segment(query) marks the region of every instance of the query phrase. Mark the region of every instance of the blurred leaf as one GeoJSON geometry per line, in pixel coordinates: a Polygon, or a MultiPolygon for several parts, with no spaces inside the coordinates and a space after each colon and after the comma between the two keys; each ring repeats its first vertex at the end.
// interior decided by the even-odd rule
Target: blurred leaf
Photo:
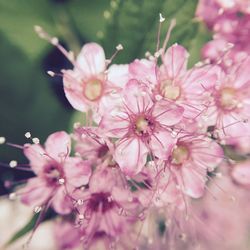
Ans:
{"type": "MultiPolygon", "coordinates": [[[[4,36],[0,34],[1,43],[0,46],[0,52],[1,58],[4,58],[0,66],[0,73],[1,77],[0,82],[0,115],[1,119],[0,128],[0,135],[15,143],[24,144],[24,133],[30,131],[33,135],[39,137],[42,141],[51,133],[57,130],[62,130],[66,129],[72,113],[64,109],[52,92],[48,76],[42,70],[40,66],[31,62],[21,50],[12,45],[10,41],[6,40],[4,36]]],[[[1,159],[13,159],[16,149],[12,153],[8,147],[1,147],[1,159]]]]}
{"type": "Polygon", "coordinates": [[[39,225],[45,221],[50,220],[56,217],[58,215],[51,209],[49,209],[45,214],[41,214],[42,212],[34,214],[28,222],[9,239],[5,245],[7,246],[13,243],[19,239],[23,236],[32,231],[37,225],[37,221],[39,221],[39,225]],[[42,219],[41,217],[42,215],[42,219]]]}
{"type": "Polygon", "coordinates": [[[96,36],[98,31],[100,33],[104,31],[105,25],[104,18],[103,14],[105,9],[109,8],[110,0],[90,0],[92,1],[86,0],[71,0],[67,5],[67,9],[71,19],[72,19],[76,27],[78,32],[80,33],[82,37],[89,41],[97,41],[100,39],[96,36]]]}
{"type": "Polygon", "coordinates": [[[189,49],[190,56],[189,61],[189,66],[191,66],[198,62],[201,58],[200,57],[200,53],[203,46],[206,43],[210,40],[212,39],[212,35],[210,31],[205,27],[204,23],[198,23],[198,29],[195,35],[191,41],[190,40],[189,49]]]}
{"type": "Polygon", "coordinates": [[[48,44],[39,38],[34,31],[34,25],[39,25],[43,27],[52,34],[57,35],[53,19],[53,7],[48,0],[37,1],[29,0],[14,0],[8,1],[4,0],[0,0],[0,31],[14,44],[22,50],[29,58],[34,59],[39,58],[48,44]]]}
{"type": "Polygon", "coordinates": [[[9,240],[6,244],[6,246],[7,246],[13,243],[20,238],[25,235],[29,232],[35,227],[37,219],[38,219],[39,215],[40,214],[36,214],[32,216],[32,217],[25,226],[15,233],[9,240]]]}
{"type": "Polygon", "coordinates": [[[178,0],[174,1],[168,0],[158,0],[154,1],[140,0],[129,0],[125,1],[117,1],[117,8],[111,10],[111,17],[108,23],[105,35],[103,41],[103,45],[110,55],[118,43],[122,43],[124,47],[124,51],[118,56],[118,61],[121,62],[126,63],[138,57],[143,57],[146,51],[155,52],[157,43],[156,39],[159,22],[159,13],[162,13],[166,20],[162,25],[161,40],[163,42],[171,19],[175,18],[177,23],[177,24],[172,33],[169,43],[170,45],[176,42],[184,46],[188,49],[192,46],[192,42],[198,31],[198,23],[193,19],[197,3],[197,0],[192,0],[188,1],[184,0],[178,0]]]}

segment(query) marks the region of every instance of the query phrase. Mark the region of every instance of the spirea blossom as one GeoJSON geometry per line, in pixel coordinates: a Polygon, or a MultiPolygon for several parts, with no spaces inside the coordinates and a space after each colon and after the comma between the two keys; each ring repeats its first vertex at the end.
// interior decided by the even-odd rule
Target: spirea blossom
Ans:
{"type": "MultiPolygon", "coordinates": [[[[29,163],[25,166],[14,161],[9,162],[10,167],[32,171],[35,175],[9,197],[20,197],[22,202],[32,207],[36,213],[41,213],[37,225],[43,220],[45,212],[51,209],[57,217],[55,233],[58,249],[143,249],[194,249],[197,244],[197,237],[204,242],[211,241],[208,245],[215,246],[218,240],[205,233],[211,229],[216,232],[220,230],[219,221],[225,227],[230,227],[232,236],[235,231],[231,223],[227,223],[227,216],[231,216],[230,212],[225,213],[217,209],[211,198],[224,196],[220,194],[213,195],[215,187],[223,191],[223,184],[229,193],[234,185],[245,190],[249,188],[250,165],[246,153],[250,152],[249,100],[250,93],[249,56],[244,56],[244,60],[225,66],[216,61],[199,62],[191,67],[187,67],[189,54],[183,46],[174,44],[166,48],[166,42],[151,57],[136,59],[127,64],[112,64],[113,56],[107,60],[103,48],[98,43],[88,43],[84,45],[76,59],[60,45],[57,39],[52,38],[39,27],[36,27],[38,34],[57,47],[72,62],[72,69],[62,69],[62,78],[65,95],[72,107],[85,114],[85,123],[75,123],[72,135],[62,131],[51,134],[42,146],[38,138],[33,138],[29,132],[25,134],[27,139],[32,139],[32,144],[28,143],[21,146],[9,144],[21,148],[29,163]],[[231,159],[227,152],[232,149],[237,159],[231,159]],[[225,174],[227,182],[219,180],[225,174]],[[246,160],[238,162],[238,158],[246,160]]],[[[238,1],[232,1],[233,6],[226,6],[226,1],[217,1],[209,7],[222,5],[226,13],[245,9],[238,1]]],[[[219,15],[217,19],[210,20],[210,16],[203,16],[208,19],[209,25],[215,29],[223,16],[219,15]]],[[[227,212],[226,201],[221,207],[227,212]]],[[[206,14],[200,6],[199,13],[206,14]]],[[[237,36],[232,29],[230,35],[237,36]]],[[[116,54],[122,47],[118,45],[116,54]]],[[[50,72],[53,77],[57,73],[50,72]]],[[[222,25],[226,26],[225,18],[222,25]]],[[[250,14],[245,10],[244,15],[250,14]]],[[[5,138],[1,140],[5,144],[5,138]]]]}

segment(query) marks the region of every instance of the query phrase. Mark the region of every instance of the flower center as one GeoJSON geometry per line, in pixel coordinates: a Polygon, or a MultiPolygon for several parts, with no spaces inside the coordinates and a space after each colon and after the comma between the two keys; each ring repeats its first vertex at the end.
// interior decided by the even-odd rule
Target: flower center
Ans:
{"type": "Polygon", "coordinates": [[[102,81],[101,81],[97,79],[92,79],[85,83],[84,88],[84,94],[87,99],[91,101],[95,101],[99,99],[101,97],[103,90],[103,85],[102,81]]]}
{"type": "Polygon", "coordinates": [[[187,160],[188,160],[190,153],[189,155],[189,150],[187,146],[183,145],[179,145],[179,146],[177,145],[176,149],[175,147],[172,153],[172,163],[178,165],[182,164],[187,160]]]}
{"type": "Polygon", "coordinates": [[[109,210],[113,208],[115,204],[115,203],[111,198],[110,193],[102,192],[98,193],[93,193],[91,196],[91,197],[88,202],[88,207],[91,211],[96,212],[100,211],[103,213],[104,213],[109,210]]]}
{"type": "Polygon", "coordinates": [[[227,88],[223,88],[220,92],[219,98],[219,102],[222,108],[226,110],[231,110],[237,107],[238,102],[237,100],[236,91],[235,89],[230,87],[225,87],[227,88]]]}
{"type": "Polygon", "coordinates": [[[140,136],[147,136],[151,134],[154,128],[154,125],[152,121],[146,117],[142,115],[136,118],[134,124],[135,133],[140,136]]]}
{"type": "Polygon", "coordinates": [[[52,163],[48,165],[44,168],[44,175],[48,184],[58,184],[59,179],[61,178],[63,174],[62,173],[59,169],[57,165],[55,164],[57,163],[52,163]]]}
{"type": "Polygon", "coordinates": [[[176,100],[180,97],[181,91],[179,86],[173,86],[173,84],[172,80],[167,80],[163,82],[161,86],[161,93],[164,97],[172,100],[176,100]]]}

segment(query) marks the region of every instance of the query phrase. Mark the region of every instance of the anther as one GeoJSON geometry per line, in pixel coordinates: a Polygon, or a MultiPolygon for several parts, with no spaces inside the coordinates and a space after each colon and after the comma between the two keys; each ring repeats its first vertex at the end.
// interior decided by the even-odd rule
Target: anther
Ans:
{"type": "Polygon", "coordinates": [[[32,138],[32,142],[35,144],[39,144],[40,142],[39,138],[35,137],[36,138],[32,138]]]}
{"type": "Polygon", "coordinates": [[[12,192],[14,193],[10,193],[9,196],[10,201],[11,200],[15,200],[17,197],[16,193],[12,192]]]}
{"type": "Polygon", "coordinates": [[[0,144],[4,144],[6,140],[5,137],[0,137],[0,144]]]}
{"type": "Polygon", "coordinates": [[[17,161],[13,160],[11,161],[10,161],[9,165],[11,168],[15,168],[17,165],[17,161]]]}
{"type": "Polygon", "coordinates": [[[52,71],[47,71],[47,74],[52,77],[56,76],[54,75],[56,74],[52,71]]]}
{"type": "Polygon", "coordinates": [[[31,133],[30,132],[26,132],[25,135],[25,137],[28,138],[26,139],[31,138],[31,133]]]}
{"type": "Polygon", "coordinates": [[[159,19],[160,23],[164,22],[165,20],[165,18],[161,15],[163,14],[159,13],[159,19]]]}
{"type": "Polygon", "coordinates": [[[122,44],[118,44],[116,47],[116,48],[118,51],[123,50],[123,48],[122,44]]]}
{"type": "Polygon", "coordinates": [[[36,213],[39,213],[42,209],[42,207],[40,206],[36,206],[34,209],[35,214],[36,213]]]}

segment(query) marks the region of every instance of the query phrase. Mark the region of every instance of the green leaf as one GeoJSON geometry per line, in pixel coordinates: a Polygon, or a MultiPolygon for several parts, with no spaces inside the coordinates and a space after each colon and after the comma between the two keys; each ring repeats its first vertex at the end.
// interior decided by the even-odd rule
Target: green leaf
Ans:
{"type": "Polygon", "coordinates": [[[154,1],[140,0],[128,0],[126,1],[117,1],[117,8],[111,10],[111,17],[108,23],[105,35],[102,42],[109,55],[112,54],[116,45],[120,42],[124,47],[124,51],[120,53],[117,60],[118,62],[127,63],[137,57],[143,57],[146,51],[154,53],[156,49],[157,39],[156,39],[159,23],[159,13],[161,13],[166,19],[162,26],[161,37],[161,42],[163,42],[171,20],[175,18],[177,24],[172,33],[169,43],[170,45],[176,42],[184,46],[188,49],[192,47],[194,37],[196,37],[199,27],[198,23],[193,19],[197,3],[197,0],[189,0],[191,1],[181,0],[172,1],[170,0],[158,0],[154,1]]]}
{"type": "MultiPolygon", "coordinates": [[[[72,113],[64,108],[52,91],[51,87],[50,78],[42,69],[39,64],[35,64],[27,58],[25,53],[21,50],[13,45],[0,32],[0,41],[1,39],[0,50],[1,57],[0,68],[1,81],[0,88],[0,113],[1,121],[0,126],[1,136],[5,136],[10,141],[18,144],[22,144],[27,141],[24,136],[25,132],[30,131],[34,137],[39,137],[42,141],[51,133],[58,130],[64,130],[66,129],[72,113]]],[[[21,159],[17,149],[13,149],[6,147],[1,147],[0,150],[2,162],[4,160],[16,159],[14,157],[20,157],[15,160],[21,159]]]]}
{"type": "Polygon", "coordinates": [[[53,8],[48,0],[37,1],[29,0],[14,0],[8,1],[4,0],[0,0],[0,31],[14,44],[18,47],[31,59],[35,59],[42,55],[48,45],[48,44],[41,40],[34,31],[34,25],[39,25],[45,28],[50,33],[55,35],[57,34],[54,23],[53,14],[53,8]]]}
{"type": "Polygon", "coordinates": [[[31,219],[27,222],[27,224],[18,231],[10,238],[6,244],[6,246],[7,246],[13,243],[20,238],[25,235],[29,232],[35,227],[37,219],[38,219],[39,215],[40,214],[36,214],[34,215],[33,215],[31,219]]]}
{"type": "Polygon", "coordinates": [[[110,0],[90,0],[92,1],[86,0],[71,0],[67,5],[67,10],[70,17],[77,31],[82,37],[88,41],[98,41],[99,39],[97,35],[97,34],[101,35],[105,29],[105,25],[104,18],[103,14],[106,9],[109,8],[110,0]]]}
{"type": "Polygon", "coordinates": [[[37,225],[38,220],[42,219],[40,222],[39,220],[39,224],[44,222],[45,221],[50,220],[56,217],[57,216],[55,212],[51,209],[49,209],[46,213],[42,215],[42,218],[40,217],[41,215],[41,213],[37,213],[33,215],[27,223],[19,230],[9,239],[5,245],[7,246],[13,243],[17,240],[21,238],[23,236],[32,231],[37,225]]]}

